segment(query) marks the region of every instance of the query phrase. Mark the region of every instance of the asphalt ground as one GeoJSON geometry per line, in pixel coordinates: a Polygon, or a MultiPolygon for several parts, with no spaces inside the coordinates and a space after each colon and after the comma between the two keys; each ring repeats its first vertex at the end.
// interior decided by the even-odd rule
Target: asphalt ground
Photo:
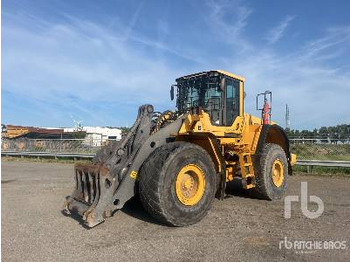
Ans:
{"type": "MultiPolygon", "coordinates": [[[[57,163],[9,162],[2,162],[1,190],[1,229],[2,233],[1,246],[2,261],[218,261],[350,261],[350,177],[291,176],[289,180],[289,188],[286,195],[300,195],[301,181],[308,182],[308,194],[318,196],[324,202],[324,213],[314,220],[306,217],[301,213],[300,203],[292,204],[291,219],[284,219],[284,200],[273,202],[255,199],[239,187],[239,183],[230,185],[228,197],[223,201],[215,200],[209,214],[198,224],[181,228],[168,227],[158,223],[144,211],[139,202],[132,201],[105,222],[92,229],[86,229],[76,220],[61,214],[64,198],[71,193],[73,186],[73,165],[57,163]],[[303,243],[297,241],[318,241],[323,248],[300,249],[303,243]],[[294,245],[291,249],[288,240],[294,245]],[[342,249],[345,242],[346,248],[342,249]]],[[[314,211],[317,206],[311,203],[308,208],[314,211]]]]}

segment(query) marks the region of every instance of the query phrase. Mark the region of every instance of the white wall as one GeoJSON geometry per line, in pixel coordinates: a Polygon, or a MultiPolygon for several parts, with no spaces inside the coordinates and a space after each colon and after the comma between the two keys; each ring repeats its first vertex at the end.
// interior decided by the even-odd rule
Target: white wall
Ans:
{"type": "MultiPolygon", "coordinates": [[[[83,131],[87,132],[86,133],[85,143],[90,145],[93,146],[100,146],[107,140],[112,139],[114,136],[117,141],[121,140],[121,133],[122,133],[121,129],[116,128],[98,127],[92,127],[86,126],[88,127],[83,127],[83,131]]],[[[64,132],[72,132],[76,131],[74,127],[69,127],[71,128],[64,128],[64,132]]]]}

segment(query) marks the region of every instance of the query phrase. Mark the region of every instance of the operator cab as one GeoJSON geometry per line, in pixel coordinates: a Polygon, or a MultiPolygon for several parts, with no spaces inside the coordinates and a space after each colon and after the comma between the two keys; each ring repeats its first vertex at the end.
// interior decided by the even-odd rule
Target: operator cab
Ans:
{"type": "Polygon", "coordinates": [[[183,113],[187,112],[198,113],[200,108],[210,115],[211,123],[212,125],[221,126],[231,126],[236,117],[243,114],[243,87],[245,79],[227,72],[219,70],[215,71],[211,71],[198,73],[185,76],[176,79],[176,84],[171,87],[171,99],[174,100],[174,88],[177,88],[177,94],[176,105],[179,112],[183,113]]]}

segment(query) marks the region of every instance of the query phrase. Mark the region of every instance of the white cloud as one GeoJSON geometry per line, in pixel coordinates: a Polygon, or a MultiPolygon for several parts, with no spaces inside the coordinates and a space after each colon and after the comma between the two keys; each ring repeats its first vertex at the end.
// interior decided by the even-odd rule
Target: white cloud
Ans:
{"type": "Polygon", "coordinates": [[[279,41],[284,35],[287,29],[291,23],[295,18],[295,16],[287,16],[275,27],[270,30],[267,35],[266,38],[269,44],[273,44],[279,41]]]}
{"type": "MultiPolygon", "coordinates": [[[[327,33],[326,35],[320,38],[315,40],[309,41],[305,47],[308,57],[306,58],[319,56],[320,54],[325,55],[321,53],[329,50],[328,54],[329,56],[329,53],[334,54],[336,50],[337,52],[336,54],[340,55],[338,51],[340,47],[341,49],[342,44],[346,44],[350,42],[350,26],[344,26],[342,27],[336,27],[328,28],[327,33]]],[[[325,58],[329,58],[328,56],[325,58]]],[[[333,58],[335,57],[330,57],[333,58]]]]}
{"type": "MultiPolygon", "coordinates": [[[[141,88],[141,80],[143,85],[147,85],[148,75],[157,72],[167,73],[168,68],[163,65],[161,61],[152,61],[123,42],[107,33],[94,31],[90,24],[81,23],[82,28],[65,25],[60,25],[49,28],[41,35],[34,32],[24,32],[15,28],[8,28],[4,30],[6,35],[11,35],[10,39],[12,46],[6,45],[3,59],[6,63],[4,70],[5,81],[14,80],[15,85],[11,85],[11,91],[23,92],[35,90],[40,87],[42,95],[51,95],[54,90],[62,93],[75,91],[81,98],[88,99],[108,97],[124,88],[141,88]],[[90,36],[83,33],[82,29],[89,27],[92,32],[90,36]],[[26,48],[17,48],[13,46],[15,42],[24,44],[26,48]],[[21,71],[21,79],[17,78],[21,71]],[[89,88],[89,92],[85,92],[85,88],[89,88]]],[[[35,95],[30,91],[29,95],[35,95]]],[[[6,83],[3,88],[7,88],[6,83]]]]}
{"type": "MultiPolygon", "coordinates": [[[[3,80],[2,90],[31,101],[35,108],[40,110],[43,117],[56,105],[57,111],[52,117],[61,117],[56,120],[58,125],[68,124],[64,118],[70,123],[69,115],[81,115],[81,118],[87,118],[93,123],[113,125],[113,120],[120,124],[127,121],[132,122],[131,118],[137,113],[137,106],[146,103],[156,103],[161,111],[170,106],[168,89],[176,77],[184,73],[181,69],[173,68],[161,57],[154,58],[151,51],[148,55],[144,48],[158,49],[189,59],[187,56],[171,49],[163,44],[159,44],[155,41],[137,37],[131,30],[127,29],[129,41],[125,40],[125,31],[115,33],[88,21],[76,20],[69,23],[55,24],[42,23],[38,17],[33,24],[33,18],[25,17],[30,25],[39,25],[40,29],[34,26],[30,28],[9,23],[4,27],[2,32],[4,37],[2,57],[4,65],[2,71],[3,80]],[[102,111],[114,105],[119,105],[119,109],[130,107],[127,114],[122,115],[114,113],[107,115],[102,111]]],[[[19,21],[24,22],[24,17],[19,21]]]]}
{"type": "MultiPolygon", "coordinates": [[[[350,78],[349,69],[346,64],[334,66],[329,62],[350,52],[350,36],[348,27],[338,27],[325,30],[322,37],[310,41],[306,45],[302,43],[295,51],[282,54],[275,51],[268,45],[259,45],[249,42],[250,48],[242,52],[235,47],[225,59],[220,59],[220,63],[216,62],[215,67],[220,67],[247,77],[246,90],[248,94],[245,105],[248,112],[259,114],[255,109],[255,94],[267,90],[272,90],[274,94],[273,116],[283,127],[285,103],[290,105],[292,128],[312,128],[324,125],[334,125],[344,123],[350,123],[350,116],[348,112],[348,101],[350,101],[350,78]]],[[[285,33],[288,26],[295,17],[289,16],[280,25],[270,32],[272,42],[278,41],[285,33]]],[[[223,16],[216,13],[216,17],[223,16]]]]}
{"type": "Polygon", "coordinates": [[[233,45],[237,47],[242,51],[250,49],[250,43],[247,42],[244,37],[244,30],[247,24],[247,20],[254,10],[242,4],[240,0],[232,1],[226,1],[224,0],[220,1],[210,0],[205,2],[208,7],[209,15],[205,14],[205,18],[207,22],[212,29],[212,32],[220,37],[221,40],[229,44],[233,45]]]}
{"type": "MultiPolygon", "coordinates": [[[[283,125],[284,110],[286,102],[290,105],[292,128],[308,128],[341,123],[350,123],[347,104],[350,99],[350,80],[349,67],[339,64],[332,66],[328,62],[349,53],[350,41],[350,27],[337,27],[326,30],[323,36],[301,44],[297,51],[284,54],[276,53],[270,45],[258,45],[246,37],[245,30],[253,9],[243,5],[241,1],[227,2],[208,2],[208,4],[202,19],[209,27],[205,34],[216,39],[223,46],[227,45],[227,53],[216,52],[208,53],[205,44],[201,47],[191,45],[191,38],[181,44],[172,45],[164,41],[172,26],[160,19],[157,28],[158,38],[151,39],[134,29],[141,11],[136,10],[130,23],[124,24],[116,17],[113,30],[89,21],[75,19],[69,17],[67,23],[50,23],[39,18],[6,14],[5,26],[3,20],[2,73],[2,90],[19,97],[25,97],[33,103],[38,111],[27,113],[35,115],[36,119],[47,119],[47,113],[57,125],[66,125],[72,114],[78,119],[84,119],[84,124],[119,125],[128,123],[132,124],[138,105],[145,103],[153,103],[159,111],[174,107],[169,100],[169,87],[177,76],[196,71],[220,68],[245,76],[247,80],[246,87],[247,95],[246,110],[255,114],[255,94],[270,88],[274,94],[273,117],[283,125]],[[174,65],[171,59],[177,59],[184,62],[174,65]],[[230,20],[232,16],[227,15],[234,11],[236,20],[230,20]],[[19,25],[8,21],[22,21],[19,25]],[[167,54],[161,56],[155,50],[167,54]]],[[[289,24],[294,19],[290,18],[283,21],[275,31],[275,42],[283,37],[289,24]]],[[[11,110],[21,110],[25,115],[26,109],[21,106],[12,106],[11,110]]]]}

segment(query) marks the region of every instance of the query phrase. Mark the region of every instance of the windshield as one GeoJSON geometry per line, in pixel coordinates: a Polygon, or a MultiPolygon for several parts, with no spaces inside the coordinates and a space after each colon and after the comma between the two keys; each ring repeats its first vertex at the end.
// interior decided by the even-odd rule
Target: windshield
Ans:
{"type": "Polygon", "coordinates": [[[222,100],[222,93],[223,93],[220,89],[220,76],[212,76],[204,75],[200,77],[196,77],[185,79],[179,79],[177,82],[178,91],[177,104],[178,110],[181,112],[185,112],[197,107],[201,107],[205,111],[210,114],[213,123],[218,123],[221,116],[222,100]]]}

